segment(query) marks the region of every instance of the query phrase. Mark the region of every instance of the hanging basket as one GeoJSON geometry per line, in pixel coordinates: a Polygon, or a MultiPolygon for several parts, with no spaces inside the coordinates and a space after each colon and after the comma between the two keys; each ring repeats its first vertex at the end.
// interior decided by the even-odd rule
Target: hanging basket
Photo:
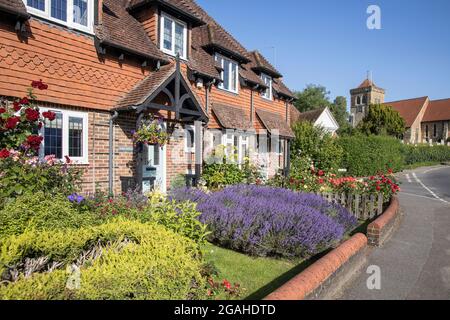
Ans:
{"type": "Polygon", "coordinates": [[[164,120],[158,119],[151,118],[153,119],[145,120],[143,121],[137,131],[133,133],[133,139],[134,143],[141,143],[147,145],[158,145],[162,147],[166,145],[169,141],[169,134],[164,130],[162,125],[164,120]]]}

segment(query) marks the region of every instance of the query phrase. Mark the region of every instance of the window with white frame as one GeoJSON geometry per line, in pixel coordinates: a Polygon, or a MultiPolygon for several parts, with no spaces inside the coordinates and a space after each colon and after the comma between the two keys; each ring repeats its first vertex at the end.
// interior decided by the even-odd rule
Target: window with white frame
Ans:
{"type": "Polygon", "coordinates": [[[185,128],[185,152],[188,153],[195,153],[195,127],[191,125],[186,125],[185,128]]]}
{"type": "Polygon", "coordinates": [[[168,54],[175,56],[179,54],[181,59],[187,59],[187,24],[164,13],[161,16],[161,23],[160,46],[162,51],[168,54]]]}
{"type": "Polygon", "coordinates": [[[217,86],[221,89],[226,90],[234,93],[238,93],[239,69],[238,63],[221,55],[216,54],[215,59],[219,64],[222,68],[221,77],[222,82],[217,86]]]}
{"type": "Polygon", "coordinates": [[[272,100],[273,96],[272,91],[272,87],[273,81],[272,77],[269,76],[263,73],[261,74],[261,78],[267,87],[267,89],[262,93],[262,97],[269,100],[272,100]]]}
{"type": "Polygon", "coordinates": [[[45,109],[41,108],[41,111],[52,111],[57,115],[53,121],[46,119],[43,126],[40,131],[40,134],[44,137],[40,151],[40,156],[43,157],[50,155],[55,155],[57,159],[62,159],[67,155],[74,163],[87,164],[88,162],[88,114],[80,112],[56,110],[54,109],[45,109]]]}
{"type": "Polygon", "coordinates": [[[75,29],[89,33],[93,33],[94,15],[94,0],[23,0],[29,13],[66,26],[75,29]]]}

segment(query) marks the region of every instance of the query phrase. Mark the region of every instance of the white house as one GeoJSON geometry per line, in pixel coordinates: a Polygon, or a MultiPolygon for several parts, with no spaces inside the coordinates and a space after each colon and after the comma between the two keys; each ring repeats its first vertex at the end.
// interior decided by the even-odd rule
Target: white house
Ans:
{"type": "Polygon", "coordinates": [[[328,107],[317,109],[310,111],[301,113],[295,108],[291,108],[291,118],[292,124],[298,121],[308,121],[312,123],[317,127],[321,127],[325,130],[332,135],[335,135],[337,130],[339,129],[339,126],[333,115],[328,107]]]}

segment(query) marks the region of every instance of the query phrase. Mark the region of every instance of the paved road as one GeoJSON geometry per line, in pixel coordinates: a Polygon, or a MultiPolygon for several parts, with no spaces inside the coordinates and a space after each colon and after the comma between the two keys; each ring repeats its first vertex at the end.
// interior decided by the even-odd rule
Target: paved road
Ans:
{"type": "Polygon", "coordinates": [[[437,299],[435,300],[450,299],[450,166],[440,166],[429,168],[423,168],[402,173],[400,177],[402,184],[402,191],[400,195],[400,201],[404,216],[399,228],[383,248],[374,248],[368,259],[369,265],[379,266],[381,271],[381,290],[369,290],[366,283],[369,276],[364,269],[348,287],[344,289],[339,299],[366,300],[378,299],[397,300],[417,299],[422,300],[437,299]]]}

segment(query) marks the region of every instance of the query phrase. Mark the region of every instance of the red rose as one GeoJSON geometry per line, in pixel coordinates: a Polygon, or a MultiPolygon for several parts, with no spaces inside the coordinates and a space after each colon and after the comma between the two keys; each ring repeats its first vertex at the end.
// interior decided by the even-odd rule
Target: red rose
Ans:
{"type": "Polygon", "coordinates": [[[376,187],[377,192],[378,191],[382,190],[381,189],[381,188],[378,184],[376,187]]]}
{"type": "Polygon", "coordinates": [[[38,124],[38,129],[41,129],[43,125],[42,121],[41,123],[40,121],[38,124]]]}
{"type": "Polygon", "coordinates": [[[28,105],[30,103],[28,98],[26,97],[22,98],[19,102],[19,104],[24,105],[28,105]]]}
{"type": "Polygon", "coordinates": [[[38,151],[42,142],[43,138],[43,137],[35,135],[30,135],[32,136],[28,136],[26,141],[26,145],[32,149],[38,151]]]}
{"type": "Polygon", "coordinates": [[[69,164],[71,163],[71,159],[67,156],[65,156],[66,163],[69,164]]]}
{"type": "Polygon", "coordinates": [[[39,119],[40,115],[39,111],[36,110],[31,108],[27,108],[25,111],[26,117],[27,120],[31,122],[37,121],[39,119]]]}
{"type": "Polygon", "coordinates": [[[319,181],[319,184],[323,184],[324,183],[324,179],[321,178],[317,181],[319,181]]]}
{"type": "Polygon", "coordinates": [[[56,116],[56,113],[49,111],[48,112],[44,112],[42,113],[43,117],[49,119],[47,120],[51,121],[55,120],[56,116]]]}
{"type": "Polygon", "coordinates": [[[223,285],[226,289],[230,290],[228,289],[231,289],[231,283],[229,281],[225,280],[223,281],[223,285]]]}
{"type": "Polygon", "coordinates": [[[2,107],[0,107],[0,114],[7,112],[6,111],[6,109],[2,107]]]}
{"type": "Polygon", "coordinates": [[[21,110],[21,106],[20,106],[19,102],[15,101],[14,103],[13,101],[13,107],[14,111],[18,112],[19,111],[21,110]]]}
{"type": "Polygon", "coordinates": [[[20,121],[20,118],[18,117],[11,117],[6,120],[6,123],[5,128],[10,130],[15,128],[20,121]]]}
{"type": "Polygon", "coordinates": [[[318,176],[321,176],[319,177],[324,176],[324,171],[323,170],[319,170],[318,172],[318,176]]]}
{"type": "Polygon", "coordinates": [[[10,152],[6,149],[2,149],[0,152],[0,158],[8,158],[10,156],[10,152]]]}
{"type": "Polygon", "coordinates": [[[31,87],[32,86],[34,88],[38,88],[40,90],[44,90],[48,89],[48,85],[44,84],[42,81],[42,79],[38,80],[40,81],[32,81],[31,87]]]}

